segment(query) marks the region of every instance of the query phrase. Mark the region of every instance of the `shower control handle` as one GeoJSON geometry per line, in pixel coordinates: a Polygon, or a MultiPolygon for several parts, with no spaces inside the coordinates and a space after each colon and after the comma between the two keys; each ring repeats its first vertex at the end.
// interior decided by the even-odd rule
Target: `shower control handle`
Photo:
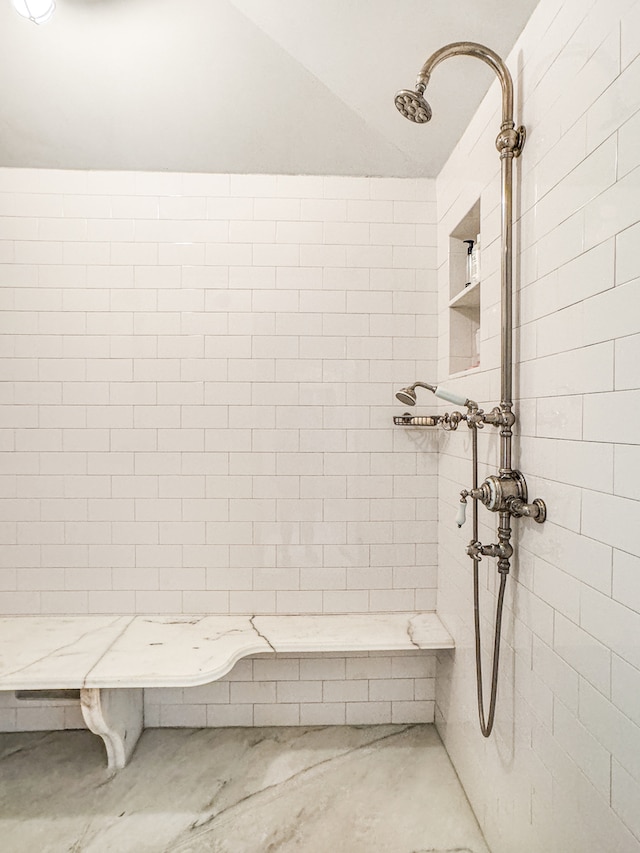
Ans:
{"type": "Polygon", "coordinates": [[[527,517],[531,518],[538,523],[543,523],[546,519],[546,504],[542,499],[537,498],[530,504],[517,499],[511,501],[508,507],[511,514],[516,517],[527,517]]]}

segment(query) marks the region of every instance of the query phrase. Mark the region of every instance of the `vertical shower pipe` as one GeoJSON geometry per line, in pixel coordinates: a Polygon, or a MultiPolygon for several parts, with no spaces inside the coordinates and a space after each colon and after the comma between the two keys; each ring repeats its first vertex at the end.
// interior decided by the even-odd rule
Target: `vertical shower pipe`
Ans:
{"type": "MultiPolygon", "coordinates": [[[[510,72],[498,54],[486,46],[477,43],[464,41],[447,45],[435,52],[424,64],[417,78],[416,91],[422,96],[429,81],[432,71],[441,61],[454,56],[472,56],[480,59],[494,69],[500,81],[502,90],[502,123],[496,142],[501,161],[501,225],[502,243],[501,266],[501,400],[498,412],[493,413],[493,423],[501,428],[499,476],[508,479],[512,479],[512,428],[514,421],[512,392],[512,330],[513,326],[512,313],[512,231],[513,197],[512,187],[513,159],[520,155],[525,139],[525,130],[520,126],[516,131],[513,116],[513,84],[510,72]]],[[[511,552],[511,514],[507,508],[499,511],[498,536],[499,542],[498,569],[503,575],[509,572],[511,552]]]]}
{"type": "MultiPolygon", "coordinates": [[[[482,734],[487,738],[492,730],[495,713],[503,601],[513,548],[511,544],[511,517],[529,517],[539,524],[546,520],[546,503],[538,497],[529,504],[526,481],[522,473],[512,468],[512,427],[515,421],[512,396],[512,262],[512,227],[513,205],[512,189],[513,159],[520,155],[525,139],[525,127],[515,128],[513,117],[513,84],[508,70],[498,55],[486,46],[471,42],[457,42],[446,46],[435,52],[424,64],[417,79],[415,90],[401,90],[396,94],[395,105],[404,117],[418,124],[428,122],[433,114],[423,95],[433,69],[444,59],[460,55],[474,56],[492,67],[500,80],[502,88],[502,123],[496,142],[501,161],[501,403],[487,414],[474,401],[449,393],[441,393],[437,387],[419,382],[396,393],[397,398],[410,405],[415,404],[415,387],[421,386],[454,403],[462,402],[468,409],[466,417],[457,412],[439,419],[423,419],[431,424],[439,422],[449,429],[455,429],[463,417],[472,430],[473,482],[471,490],[463,489],[460,494],[463,508],[468,497],[473,499],[473,538],[466,549],[473,561],[475,642],[478,709],[482,734]],[[497,558],[500,583],[497,598],[489,714],[485,721],[483,694],[480,630],[478,563],[483,555],[497,558]],[[486,423],[500,428],[500,467],[498,475],[489,475],[480,487],[477,478],[477,429],[486,423]],[[478,500],[499,516],[497,544],[483,545],[478,539],[478,500]]],[[[456,520],[459,526],[464,523],[464,512],[462,508],[456,520]]],[[[406,424],[405,417],[393,421],[406,424]]]]}

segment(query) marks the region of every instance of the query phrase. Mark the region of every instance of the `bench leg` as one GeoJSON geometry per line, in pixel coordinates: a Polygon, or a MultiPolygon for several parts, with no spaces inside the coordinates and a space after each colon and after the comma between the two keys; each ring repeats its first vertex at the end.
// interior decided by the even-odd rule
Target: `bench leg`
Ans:
{"type": "Polygon", "coordinates": [[[143,690],[126,688],[104,689],[87,688],[81,690],[81,706],[84,719],[90,731],[102,737],[107,751],[108,769],[114,771],[124,768],[134,750],[143,728],[143,690]]]}

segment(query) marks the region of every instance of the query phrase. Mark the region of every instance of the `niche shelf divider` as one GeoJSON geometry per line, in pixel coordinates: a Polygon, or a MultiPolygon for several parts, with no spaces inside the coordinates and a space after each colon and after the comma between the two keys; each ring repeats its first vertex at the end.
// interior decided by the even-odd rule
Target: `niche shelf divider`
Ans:
{"type": "Polygon", "coordinates": [[[480,232],[480,199],[476,202],[450,233],[449,240],[449,373],[454,374],[478,367],[480,363],[479,350],[481,305],[481,281],[467,283],[467,246],[465,240],[475,240],[480,232]]]}

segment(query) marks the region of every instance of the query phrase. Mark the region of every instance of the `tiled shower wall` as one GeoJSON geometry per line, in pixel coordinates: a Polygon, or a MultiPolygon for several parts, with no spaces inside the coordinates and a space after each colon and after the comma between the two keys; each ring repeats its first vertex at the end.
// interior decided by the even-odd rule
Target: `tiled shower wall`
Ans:
{"type": "MultiPolygon", "coordinates": [[[[0,173],[2,228],[1,494],[0,613],[327,613],[434,609],[436,580],[436,444],[392,427],[393,388],[433,372],[437,345],[435,185],[433,181],[271,176],[71,172],[3,169],[0,173]]],[[[148,691],[147,723],[187,724],[403,721],[433,718],[433,659],[370,658],[243,662],[225,681],[197,691],[148,691]]],[[[4,696],[6,726],[38,728],[74,724],[75,708],[16,706],[4,696]]]]}
{"type": "MultiPolygon", "coordinates": [[[[436,718],[446,745],[494,853],[569,851],[576,853],[638,853],[640,842],[640,553],[638,542],[640,455],[638,441],[640,366],[640,2],[627,0],[542,0],[509,59],[528,139],[521,159],[516,162],[516,357],[515,392],[518,418],[515,462],[526,475],[531,496],[546,499],[549,516],[544,526],[525,520],[515,522],[517,556],[508,582],[496,726],[489,741],[480,736],[476,709],[470,562],[463,551],[471,529],[456,530],[453,522],[459,489],[470,484],[469,441],[464,431],[448,436],[440,459],[440,537],[439,612],[456,637],[456,653],[439,658],[436,718]]],[[[479,196],[482,205],[481,368],[449,384],[485,404],[499,400],[499,161],[492,143],[499,127],[499,91],[494,85],[438,180],[441,343],[439,379],[448,374],[448,234],[479,196]]],[[[494,561],[480,562],[487,697],[497,574],[494,561]]],[[[485,429],[479,438],[484,465],[480,475],[497,470],[496,432],[485,429]]],[[[495,518],[481,507],[481,541],[495,542],[495,518]]]]}

